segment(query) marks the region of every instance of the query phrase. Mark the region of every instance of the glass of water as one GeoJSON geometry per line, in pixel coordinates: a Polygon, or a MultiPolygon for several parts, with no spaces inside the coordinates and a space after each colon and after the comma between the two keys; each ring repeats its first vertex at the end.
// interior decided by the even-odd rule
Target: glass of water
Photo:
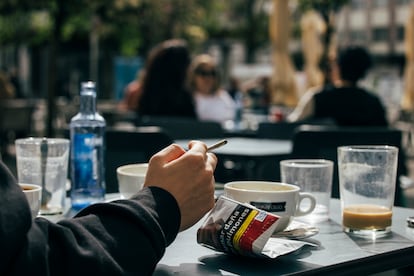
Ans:
{"type": "Polygon", "coordinates": [[[42,187],[42,197],[41,202],[40,215],[50,215],[62,213],[65,207],[66,189],[66,185],[68,177],[69,139],[58,138],[38,138],[30,137],[15,140],[18,181],[21,184],[35,184],[42,187]]]}

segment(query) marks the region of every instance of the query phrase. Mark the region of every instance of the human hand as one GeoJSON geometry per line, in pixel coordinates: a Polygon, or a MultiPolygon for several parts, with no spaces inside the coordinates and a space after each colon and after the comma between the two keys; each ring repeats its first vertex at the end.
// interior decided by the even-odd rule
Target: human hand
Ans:
{"type": "Polygon", "coordinates": [[[156,186],[164,189],[174,196],[178,204],[181,214],[180,232],[190,227],[203,217],[214,205],[214,176],[213,174],[217,164],[217,158],[213,153],[207,152],[207,147],[204,143],[197,141],[191,141],[189,144],[189,149],[187,152],[177,144],[173,144],[167,147],[156,154],[150,159],[145,181],[144,186],[156,186]]]}

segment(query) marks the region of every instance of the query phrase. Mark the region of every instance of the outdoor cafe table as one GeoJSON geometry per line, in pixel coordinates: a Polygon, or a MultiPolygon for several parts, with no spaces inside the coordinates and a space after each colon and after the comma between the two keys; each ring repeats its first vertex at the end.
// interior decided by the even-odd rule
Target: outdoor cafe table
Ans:
{"type": "MultiPolygon", "coordinates": [[[[169,275],[353,275],[365,275],[400,268],[414,264],[414,228],[407,227],[406,218],[414,215],[414,209],[398,207],[393,208],[392,234],[388,237],[375,240],[366,240],[349,236],[342,231],[341,224],[340,201],[336,199],[331,199],[330,206],[330,221],[318,224],[319,233],[306,240],[320,245],[315,249],[307,247],[291,254],[273,259],[257,259],[232,256],[212,250],[197,244],[196,237],[197,230],[203,222],[203,218],[192,227],[178,234],[177,238],[166,250],[165,254],[157,266],[154,275],[164,276],[169,275]]],[[[48,216],[50,221],[57,221],[63,217],[72,217],[75,213],[69,210],[64,215],[48,216]]],[[[106,202],[119,198],[120,194],[106,194],[106,202]]],[[[215,194],[219,195],[223,190],[217,190],[215,194]]],[[[66,206],[70,206],[70,201],[68,197],[66,206]]]]}
{"type": "MultiPolygon", "coordinates": [[[[272,169],[279,175],[278,161],[279,161],[288,157],[292,150],[292,141],[288,140],[267,139],[240,137],[229,137],[225,139],[229,142],[225,146],[218,148],[212,151],[218,156],[218,160],[230,160],[234,162],[239,162],[246,174],[246,180],[262,180],[265,174],[266,165],[267,165],[271,162],[272,169]]],[[[221,137],[216,139],[202,139],[208,146],[222,139],[221,137]]],[[[188,140],[176,140],[175,142],[185,148],[188,146],[188,140]]],[[[277,180],[277,176],[272,179],[277,180]]]]}
{"type": "Polygon", "coordinates": [[[331,211],[330,220],[319,225],[319,233],[307,240],[320,244],[317,250],[307,247],[295,253],[274,259],[260,259],[237,257],[214,251],[196,243],[196,233],[203,220],[191,228],[179,234],[174,242],[168,247],[164,256],[156,268],[155,275],[353,275],[365,275],[395,269],[414,264],[414,228],[407,228],[406,217],[414,215],[414,209],[395,207],[393,211],[392,234],[388,237],[375,240],[365,240],[349,236],[342,231],[341,224],[340,203],[339,199],[331,199],[331,211]]]}

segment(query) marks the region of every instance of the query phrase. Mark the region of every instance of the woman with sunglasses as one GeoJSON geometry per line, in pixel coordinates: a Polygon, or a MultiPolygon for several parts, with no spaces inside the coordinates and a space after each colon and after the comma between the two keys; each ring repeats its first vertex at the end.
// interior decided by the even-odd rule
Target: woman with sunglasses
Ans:
{"type": "Polygon", "coordinates": [[[226,90],[220,87],[220,79],[215,61],[209,54],[202,54],[195,57],[190,67],[190,74],[189,78],[190,82],[190,88],[193,93],[198,119],[205,121],[216,121],[222,123],[226,121],[234,119],[236,111],[236,103],[226,90]]]}

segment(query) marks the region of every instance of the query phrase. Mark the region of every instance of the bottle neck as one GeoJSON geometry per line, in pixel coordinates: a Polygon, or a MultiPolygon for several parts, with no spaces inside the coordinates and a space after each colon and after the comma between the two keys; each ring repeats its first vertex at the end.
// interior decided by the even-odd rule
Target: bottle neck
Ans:
{"type": "Polygon", "coordinates": [[[80,95],[80,113],[85,114],[95,114],[96,112],[96,95],[93,93],[84,93],[80,95]]]}

